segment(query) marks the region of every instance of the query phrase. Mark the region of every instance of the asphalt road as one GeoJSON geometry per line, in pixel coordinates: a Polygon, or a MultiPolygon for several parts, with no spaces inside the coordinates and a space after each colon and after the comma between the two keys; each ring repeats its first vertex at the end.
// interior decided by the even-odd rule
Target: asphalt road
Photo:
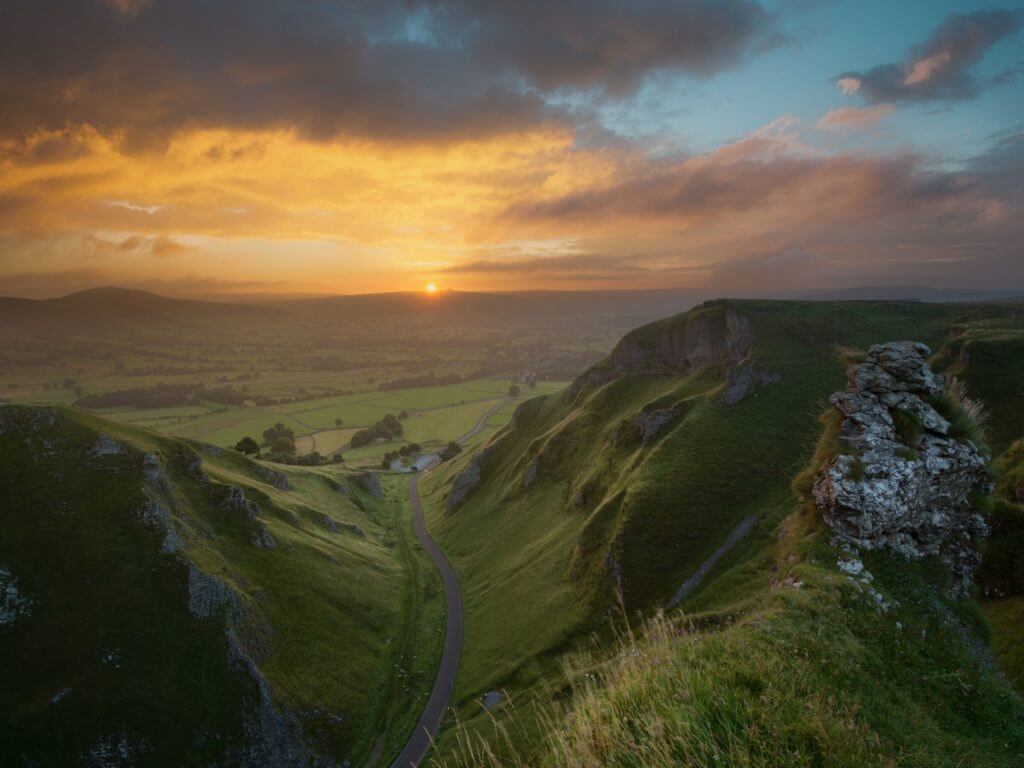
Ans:
{"type": "MultiPolygon", "coordinates": [[[[444,646],[441,652],[441,663],[425,708],[406,746],[391,765],[391,768],[417,768],[430,751],[455,687],[455,676],[459,669],[459,657],[462,653],[462,593],[452,565],[427,531],[427,524],[423,517],[423,505],[420,501],[420,479],[423,473],[416,473],[409,481],[409,500],[413,507],[413,525],[416,535],[440,572],[444,588],[444,604],[448,611],[444,619],[444,646]]],[[[513,398],[504,396],[499,403],[480,417],[473,428],[455,442],[467,442],[487,428],[487,419],[493,416],[513,398]]]]}
{"type": "MultiPolygon", "coordinates": [[[[444,584],[446,603],[446,626],[441,661],[428,702],[406,746],[392,764],[391,768],[415,768],[421,764],[432,746],[448,706],[453,689],[462,647],[463,615],[461,592],[455,572],[440,548],[427,532],[418,486],[422,472],[412,475],[409,484],[409,498],[411,503],[415,535],[434,562],[440,573],[444,584]]],[[[485,429],[489,418],[512,398],[506,397],[482,415],[473,429],[458,438],[456,442],[463,443],[473,438],[485,429]]],[[[436,466],[436,461],[425,469],[436,466]]]]}
{"type": "Polygon", "coordinates": [[[454,685],[462,645],[463,617],[461,593],[456,574],[440,548],[427,532],[421,503],[418,491],[418,484],[421,474],[414,474],[409,483],[409,496],[412,508],[414,530],[417,538],[432,558],[442,577],[445,589],[446,607],[446,627],[441,661],[432,690],[425,708],[410,739],[401,753],[392,764],[392,768],[414,768],[420,765],[432,746],[448,705],[454,685]]]}

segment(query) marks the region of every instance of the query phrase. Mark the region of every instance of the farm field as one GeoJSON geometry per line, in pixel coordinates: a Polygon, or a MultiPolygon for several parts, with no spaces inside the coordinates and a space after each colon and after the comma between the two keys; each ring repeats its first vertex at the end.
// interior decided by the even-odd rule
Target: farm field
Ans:
{"type": "MultiPolygon", "coordinates": [[[[297,454],[317,452],[326,457],[342,449],[347,460],[373,459],[410,442],[433,444],[447,442],[471,430],[482,416],[506,396],[510,382],[502,379],[477,379],[455,384],[387,391],[372,391],[334,397],[300,401],[276,406],[228,406],[205,404],[152,409],[110,408],[99,411],[106,417],[122,423],[148,427],[175,436],[193,439],[224,447],[231,446],[247,435],[259,440],[264,430],[276,423],[283,423],[295,432],[297,454]],[[355,449],[345,449],[355,432],[373,424],[389,414],[397,416],[404,411],[409,416],[402,420],[404,432],[402,440],[380,441],[355,449]]],[[[488,428],[471,440],[470,445],[487,439],[511,418],[516,403],[510,403],[488,418],[488,428]]],[[[565,382],[545,381],[523,392],[519,400],[563,388],[565,382]]],[[[46,393],[54,397],[63,391],[57,390],[46,393]]]]}

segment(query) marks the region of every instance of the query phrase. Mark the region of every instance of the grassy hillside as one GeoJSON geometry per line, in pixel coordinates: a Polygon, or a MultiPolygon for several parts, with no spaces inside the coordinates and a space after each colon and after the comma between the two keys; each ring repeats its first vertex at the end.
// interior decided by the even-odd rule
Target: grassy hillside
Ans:
{"type": "Polygon", "coordinates": [[[10,660],[0,692],[0,764],[91,765],[119,755],[138,765],[308,765],[313,758],[359,761],[397,748],[415,719],[410,715],[430,679],[436,645],[437,589],[412,538],[395,486],[382,497],[370,496],[356,479],[329,470],[272,469],[236,454],[161,436],[74,411],[0,406],[0,527],[0,571],[5,597],[0,633],[0,657],[10,660]]]}
{"type": "Polygon", "coordinates": [[[781,519],[792,509],[791,479],[806,465],[822,430],[818,419],[830,394],[845,385],[843,350],[906,337],[931,346],[937,366],[953,370],[969,382],[992,381],[980,394],[1001,423],[990,440],[1001,451],[1020,411],[1018,394],[1024,379],[1024,363],[1008,353],[1024,327],[1024,309],[1014,305],[933,305],[897,302],[736,302],[714,302],[629,333],[610,356],[561,394],[530,401],[478,457],[463,455],[425,485],[431,523],[463,580],[466,605],[466,641],[455,696],[470,734],[491,729],[478,701],[484,692],[499,688],[508,691],[523,722],[565,693],[564,657],[592,633],[607,634],[611,616],[650,614],[679,596],[685,610],[701,610],[719,593],[744,604],[762,599],[721,574],[744,565],[774,537],[781,519]],[[483,480],[453,511],[448,502],[453,484],[475,459],[483,480]],[[993,344],[993,354],[973,353],[978,344],[993,344]],[[952,353],[954,343],[969,353],[952,353]]]}
{"type": "Polygon", "coordinates": [[[571,768],[591,765],[652,768],[734,766],[828,766],[834,768],[910,766],[947,767],[1020,765],[1024,759],[1024,702],[992,665],[984,640],[985,627],[967,606],[940,598],[946,578],[936,563],[909,564],[880,553],[864,559],[872,580],[847,576],[836,566],[843,553],[831,547],[813,509],[801,509],[785,519],[776,539],[721,577],[731,588],[713,591],[702,611],[658,618],[633,633],[622,633],[612,658],[583,653],[572,655],[567,665],[572,696],[568,714],[549,706],[542,745],[532,754],[513,743],[502,759],[469,741],[444,762],[446,766],[537,766],[571,768]]]}

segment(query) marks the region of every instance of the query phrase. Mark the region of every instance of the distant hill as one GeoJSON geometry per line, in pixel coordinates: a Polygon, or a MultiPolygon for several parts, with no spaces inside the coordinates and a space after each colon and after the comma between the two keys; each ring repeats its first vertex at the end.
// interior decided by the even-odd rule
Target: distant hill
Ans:
{"type": "Polygon", "coordinates": [[[1024,299],[1024,289],[987,290],[965,289],[944,289],[925,286],[863,286],[829,291],[799,293],[795,298],[814,300],[865,300],[918,301],[935,303],[954,302],[983,302],[1012,299],[1024,299]]]}
{"type": "Polygon", "coordinates": [[[161,331],[192,330],[216,333],[266,327],[294,320],[281,310],[251,305],[168,298],[144,291],[105,286],[57,298],[40,300],[0,297],[0,323],[9,329],[72,335],[130,335],[161,331]]]}
{"type": "Polygon", "coordinates": [[[321,322],[339,323],[406,320],[412,322],[451,326],[468,325],[499,328],[565,329],[590,327],[595,321],[624,330],[650,320],[687,309],[699,301],[697,295],[674,291],[578,291],[480,292],[445,291],[431,296],[422,292],[404,292],[350,295],[290,300],[272,304],[298,315],[321,322]]]}
{"type": "Polygon", "coordinates": [[[0,324],[18,331],[73,335],[130,335],[181,330],[217,334],[272,330],[279,335],[312,333],[320,335],[349,331],[362,333],[401,332],[413,334],[435,327],[504,330],[575,330],[614,329],[616,333],[662,316],[688,309],[698,297],[673,291],[636,291],[485,293],[448,291],[434,295],[417,292],[348,295],[275,301],[265,298],[259,305],[169,298],[141,290],[108,287],[93,289],[54,299],[0,298],[0,324]]]}

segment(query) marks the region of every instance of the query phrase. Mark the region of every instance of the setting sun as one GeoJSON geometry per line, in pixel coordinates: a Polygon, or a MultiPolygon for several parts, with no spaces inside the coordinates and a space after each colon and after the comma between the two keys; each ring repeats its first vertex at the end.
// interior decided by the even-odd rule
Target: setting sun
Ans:
{"type": "Polygon", "coordinates": [[[427,284],[425,289],[428,294],[433,294],[437,292],[437,286],[433,283],[427,284]]]}

